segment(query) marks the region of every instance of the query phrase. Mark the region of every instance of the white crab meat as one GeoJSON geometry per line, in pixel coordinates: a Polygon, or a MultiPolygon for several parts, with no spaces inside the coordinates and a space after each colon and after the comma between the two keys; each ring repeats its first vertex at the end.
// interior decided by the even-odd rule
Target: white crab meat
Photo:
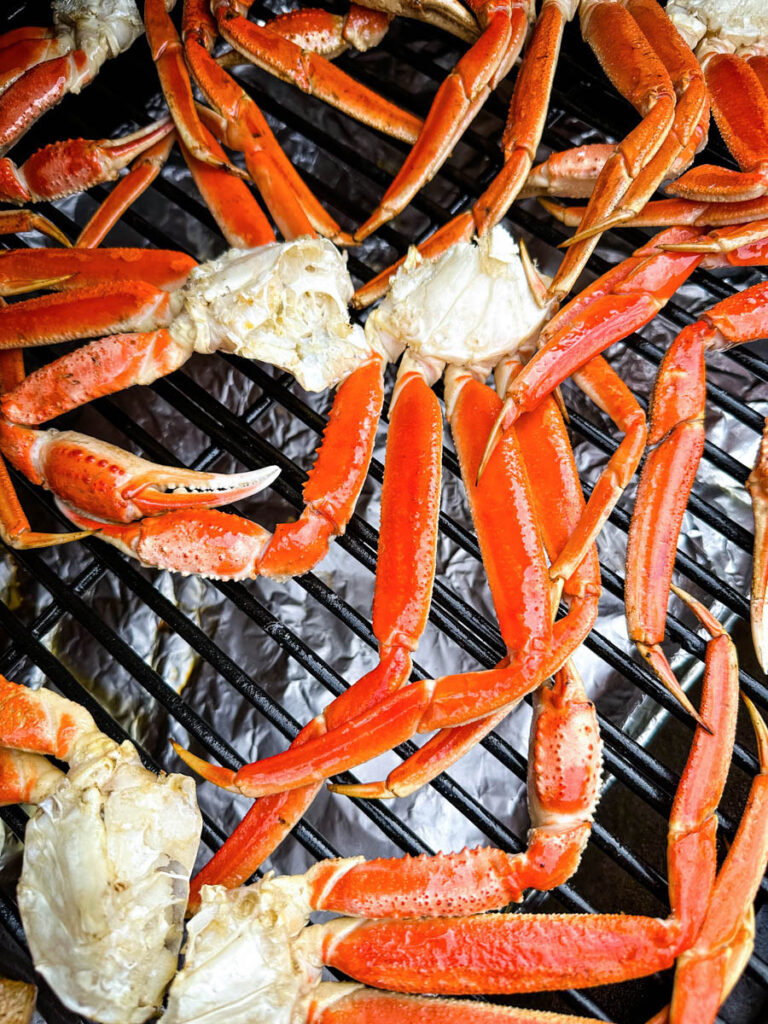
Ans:
{"type": "Polygon", "coordinates": [[[85,52],[88,59],[80,80],[70,86],[70,92],[76,93],[91,80],[105,61],[118,55],[128,49],[143,32],[142,20],[134,0],[53,0],[52,7],[53,22],[57,29],[60,44],[64,44],[67,50],[79,49],[85,52]]]}
{"type": "Polygon", "coordinates": [[[665,7],[667,13],[688,45],[694,50],[703,41],[703,46],[698,53],[701,59],[702,50],[755,55],[768,53],[768,4],[763,0],[674,0],[665,7]]]}
{"type": "Polygon", "coordinates": [[[205,353],[221,350],[269,363],[292,373],[306,391],[322,391],[339,383],[370,357],[372,349],[361,328],[350,322],[348,304],[354,292],[344,256],[328,239],[302,238],[286,243],[274,243],[251,250],[233,250],[194,269],[179,296],[180,309],[169,330],[176,341],[194,351],[205,353]]]}
{"type": "Polygon", "coordinates": [[[230,889],[219,886],[204,886],[201,891],[201,908],[188,923],[183,968],[174,979],[169,992],[166,1010],[158,1024],[293,1024],[306,1018],[302,1010],[320,978],[321,967],[317,959],[309,958],[300,939],[309,918],[308,892],[302,877],[267,877],[252,886],[230,889]]]}
{"type": "Polygon", "coordinates": [[[547,318],[547,312],[537,304],[528,282],[515,241],[503,228],[497,227],[476,242],[456,244],[436,259],[425,262],[414,248],[393,280],[386,297],[366,322],[366,335],[370,343],[391,349],[404,346],[424,364],[433,366],[437,377],[444,364],[485,368],[487,372],[507,353],[514,352],[524,342],[531,343],[547,318]]]}
{"type": "Polygon", "coordinates": [[[75,743],[69,772],[41,803],[27,826],[23,867],[18,888],[19,910],[36,967],[67,1007],[105,1024],[140,1024],[158,1010],[166,988],[177,967],[191,872],[199,843],[201,821],[192,780],[182,775],[155,775],[143,767],[134,746],[127,742],[120,745],[92,730],[75,743]]]}

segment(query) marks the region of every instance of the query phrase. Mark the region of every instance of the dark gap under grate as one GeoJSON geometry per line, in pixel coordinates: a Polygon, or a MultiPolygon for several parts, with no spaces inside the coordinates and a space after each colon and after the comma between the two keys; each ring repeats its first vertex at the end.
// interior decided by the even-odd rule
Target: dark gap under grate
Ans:
{"type": "MultiPolygon", "coordinates": [[[[210,756],[233,768],[244,761],[231,743],[142,657],[88,598],[103,581],[112,581],[165,624],[218,677],[222,691],[254,708],[286,742],[302,724],[189,615],[150,574],[100,542],[86,541],[77,571],[61,576],[44,552],[16,553],[21,583],[33,583],[42,596],[32,616],[10,602],[0,604],[0,632],[9,640],[0,653],[0,672],[21,681],[36,668],[61,692],[88,707],[102,730],[120,741],[128,734],[61,656],[49,649],[58,629],[72,622],[160,715],[167,715],[210,756]]],[[[524,909],[579,911],[626,909],[665,914],[666,892],[663,852],[665,822],[692,728],[649,671],[614,642],[601,619],[585,646],[663,710],[657,733],[633,738],[598,706],[605,749],[606,781],[614,782],[600,807],[584,864],[573,879],[553,894],[529,893],[524,909]],[[650,842],[625,840],[621,803],[648,826],[650,842]],[[632,906],[600,903],[604,877],[630,895],[632,906]]],[[[248,468],[275,462],[283,470],[272,488],[289,507],[300,508],[305,465],[283,454],[270,439],[267,417],[281,414],[318,435],[327,419],[294,385],[291,378],[229,356],[224,358],[252,388],[256,398],[239,415],[184,370],[152,386],[152,402],[203,437],[191,467],[214,468],[224,457],[248,468]]],[[[388,183],[406,148],[349,122],[259,71],[237,72],[256,98],[310,186],[346,227],[361,221],[388,183]]],[[[477,197],[499,166],[497,145],[512,88],[505,81],[444,169],[400,218],[380,231],[375,241],[349,255],[352,274],[364,280],[477,197]]],[[[105,66],[95,84],[45,117],[18,148],[18,160],[53,138],[106,135],[147,120],[147,110],[158,111],[156,80],[143,39],[130,52],[105,66]]],[[[623,134],[629,109],[613,91],[573,25],[568,30],[543,142],[547,150],[573,143],[623,134]]],[[[415,22],[396,21],[379,50],[339,61],[360,80],[421,114],[457,48],[452,40],[415,22]],[[430,91],[409,88],[409,82],[431,82],[430,91]]],[[[123,231],[163,248],[184,248],[199,259],[223,248],[215,225],[175,155],[148,195],[184,217],[186,243],[139,204],[124,217],[123,231]]],[[[213,583],[222,606],[232,605],[316,684],[313,693],[339,694],[350,682],[271,609],[259,583],[213,583]]],[[[503,651],[498,628],[467,594],[437,576],[430,626],[483,667],[494,665],[503,651]]],[[[509,1002],[627,1021],[643,1020],[668,997],[669,979],[656,976],[630,985],[536,997],[511,997],[509,1002]]],[[[768,688],[748,650],[743,620],[748,620],[748,595],[727,579],[720,579],[680,551],[676,570],[730,612],[742,659],[741,686],[767,712],[768,688]]],[[[86,431],[100,431],[161,463],[181,464],[149,427],[137,423],[118,398],[93,402],[86,431]]],[[[433,782],[432,790],[495,845],[516,852],[526,841],[448,772],[433,782]]],[[[765,907],[766,879],[758,897],[758,949],[721,1020],[762,1021],[768,1002],[765,907]]],[[[354,607],[329,581],[322,567],[295,582],[308,600],[339,621],[365,647],[374,647],[368,608],[354,607]]],[[[691,278],[698,291],[694,306],[678,293],[657,320],[673,334],[706,307],[745,285],[744,272],[719,276],[701,270],[691,278]]],[[[429,852],[430,846],[393,803],[354,802],[367,818],[367,828],[406,853],[429,852]]],[[[689,512],[739,551],[751,551],[751,533],[721,510],[714,497],[697,483],[689,512]]],[[[507,222],[513,232],[534,240],[540,260],[568,234],[529,201],[514,206],[507,222]]],[[[756,758],[747,729],[741,729],[734,760],[739,783],[729,787],[721,813],[722,835],[731,840],[756,758]]],[[[0,966],[15,961],[21,974],[29,967],[14,903],[7,890],[0,892],[0,966]]],[[[571,407],[571,435],[607,457],[617,446],[616,435],[593,408],[571,407]]],[[[756,450],[763,417],[736,392],[710,381],[707,400],[723,416],[754,432],[756,450]]],[[[377,530],[359,513],[336,544],[371,576],[375,567],[377,530]]],[[[718,471],[739,489],[751,468],[709,440],[699,479],[718,471]]],[[[482,743],[487,756],[518,780],[525,778],[526,760],[504,737],[493,734],[482,743]]],[[[634,364],[654,373],[663,354],[653,325],[625,344],[634,364]]],[[[313,858],[357,851],[336,849],[315,822],[303,821],[292,836],[313,858]]],[[[760,381],[768,381],[768,361],[758,345],[721,356],[721,367],[747,370],[760,381]]],[[[463,521],[443,509],[440,532],[473,562],[479,558],[476,540],[463,521]]],[[[666,635],[696,663],[702,659],[705,641],[674,613],[666,635]]],[[[14,476],[29,515],[62,521],[49,496],[14,476]]],[[[65,201],[43,211],[73,238],[91,207],[65,201]]],[[[637,230],[610,236],[611,262],[623,257],[647,236],[637,230]]],[[[47,1022],[76,1021],[43,986],[38,1006],[47,1022]]],[[[601,556],[604,592],[621,600],[624,576],[601,556]]],[[[202,839],[214,850],[230,830],[207,814],[202,839]]],[[[31,2],[13,24],[47,22],[47,4],[31,2]]],[[[613,534],[626,536],[631,504],[625,499],[611,515],[613,534]]],[[[18,808],[0,811],[9,832],[21,835],[25,818],[18,808]]],[[[733,165],[718,137],[699,159],[733,165]]],[[[443,458],[446,478],[458,477],[456,457],[448,450],[443,458]]],[[[604,246],[590,263],[590,274],[608,269],[604,246]]],[[[384,466],[374,459],[369,484],[378,493],[384,466]]],[[[157,758],[139,743],[139,750],[148,767],[160,767],[157,758]]],[[[417,657],[415,677],[431,674],[417,657]]],[[[403,758],[416,749],[409,742],[396,751],[403,758]]],[[[108,189],[96,188],[91,197],[99,202],[108,189]]],[[[35,351],[29,365],[49,356],[35,351]]],[[[2,244],[25,245],[13,237],[2,244]]],[[[270,14],[256,5],[255,16],[270,14]]]]}

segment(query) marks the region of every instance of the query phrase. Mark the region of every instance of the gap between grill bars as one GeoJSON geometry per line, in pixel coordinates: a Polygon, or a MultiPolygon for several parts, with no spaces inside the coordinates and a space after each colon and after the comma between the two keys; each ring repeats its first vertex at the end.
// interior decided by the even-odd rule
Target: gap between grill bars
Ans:
{"type": "MultiPolygon", "coordinates": [[[[223,691],[253,706],[280,738],[292,739],[301,723],[158,585],[154,577],[103,544],[87,540],[77,572],[60,576],[41,551],[15,554],[23,579],[33,581],[44,597],[30,621],[8,603],[0,603],[0,630],[9,640],[0,653],[0,672],[21,679],[35,666],[61,692],[87,706],[106,733],[122,740],[125,730],[50,646],[58,628],[72,621],[160,714],[171,717],[212,757],[233,768],[243,762],[234,745],[170,686],[88,599],[98,585],[109,579],[165,624],[216,676],[223,691]]],[[[531,893],[525,909],[593,910],[596,878],[620,876],[649,912],[665,913],[666,882],[656,846],[624,840],[614,812],[619,797],[643,812],[650,828],[662,836],[677,778],[649,733],[635,739],[602,712],[606,776],[613,786],[598,814],[587,857],[578,874],[552,896],[531,893]]],[[[269,417],[282,414],[317,435],[326,419],[293,385],[291,379],[229,357],[228,364],[254,388],[255,400],[239,414],[183,371],[152,386],[153,400],[203,437],[192,467],[205,470],[226,456],[247,467],[276,463],[282,468],[273,490],[292,508],[299,507],[305,469],[270,441],[269,417]]],[[[261,73],[237,74],[250,86],[310,185],[333,212],[360,222],[384,187],[406,148],[390,142],[377,146],[382,159],[371,156],[374,137],[261,73]],[[353,175],[361,186],[351,197],[344,184],[353,175]],[[334,178],[323,173],[334,164],[345,171],[334,178]]],[[[380,241],[350,255],[351,272],[363,280],[478,195],[498,166],[497,145],[511,87],[505,82],[434,183],[420,194],[405,215],[379,232],[380,241]]],[[[145,121],[153,73],[142,39],[79,97],[69,99],[33,131],[23,153],[54,138],[108,133],[120,124],[145,121]],[[138,87],[125,95],[132,70],[138,87]]],[[[417,23],[396,22],[381,46],[366,57],[341,57],[340,64],[364,82],[420,114],[458,51],[451,41],[417,23]],[[429,83],[422,93],[408,88],[409,82],[429,83]]],[[[553,150],[584,139],[589,129],[615,138],[626,124],[627,107],[616,97],[572,25],[558,71],[544,144],[553,150]]],[[[274,611],[258,583],[213,585],[222,606],[230,605],[268,636],[276,649],[316,683],[314,693],[337,694],[351,681],[274,611]]],[[[493,665],[503,652],[498,628],[468,595],[438,577],[431,616],[431,627],[482,666],[493,665]]],[[[642,1020],[666,998],[668,980],[655,977],[628,986],[537,998],[535,1005],[623,1021],[642,1020]]],[[[692,730],[651,674],[615,643],[601,618],[585,646],[663,710],[658,734],[670,730],[686,748],[692,730]]],[[[431,785],[440,800],[474,825],[487,841],[514,852],[526,840],[449,772],[431,785]]],[[[156,181],[151,194],[186,217],[191,254],[200,257],[215,226],[198,198],[187,190],[178,160],[156,181]]],[[[341,622],[365,647],[374,647],[368,608],[355,606],[330,585],[322,566],[296,582],[305,598],[341,622]]],[[[173,465],[178,457],[156,434],[135,422],[119,400],[100,400],[92,414],[123,443],[130,441],[146,457],[173,465]]],[[[406,854],[431,850],[397,805],[356,801],[373,835],[382,836],[406,854]]],[[[735,624],[748,617],[747,593],[678,552],[677,571],[722,605],[735,624]]],[[[697,485],[690,506],[693,517],[721,535],[737,551],[751,551],[750,531],[723,514],[711,494],[697,485]]],[[[750,1017],[723,1015],[722,1020],[759,1020],[768,1003],[768,969],[764,950],[753,956],[738,991],[750,1017]]],[[[553,249],[568,233],[528,203],[514,206],[508,221],[513,231],[535,237],[542,252],[553,249]]],[[[370,576],[375,566],[377,532],[361,512],[336,544],[370,576]]],[[[572,436],[606,456],[616,448],[616,437],[594,410],[571,409],[572,436]]],[[[759,436],[763,417],[724,386],[709,384],[708,399],[714,408],[759,436]]],[[[137,205],[123,222],[152,246],[184,249],[178,238],[137,205]]],[[[484,741],[485,755],[517,780],[525,778],[526,760],[504,736],[491,735],[484,741]]],[[[23,939],[13,901],[5,888],[0,894],[0,950],[10,949],[24,964],[23,939]]],[[[741,488],[750,468],[709,441],[699,478],[717,471],[741,488]]],[[[469,560],[479,559],[475,537],[452,511],[441,512],[440,531],[469,560]]],[[[316,823],[304,821],[293,833],[312,858],[341,854],[316,823]]],[[[654,372],[663,353],[652,329],[628,340],[630,357],[654,372]]],[[[674,613],[668,623],[668,638],[699,662],[705,642],[674,613]]],[[[768,360],[753,348],[726,353],[723,361],[768,383],[768,360]]],[[[57,516],[48,496],[14,476],[29,514],[57,516]]],[[[734,291],[731,281],[701,271],[692,280],[712,303],[734,291]]],[[[735,770],[741,790],[757,765],[746,730],[736,749],[735,770]]],[[[768,694],[764,679],[742,664],[741,687],[767,712],[768,694]]],[[[67,202],[43,211],[73,237],[83,214],[67,202]]],[[[692,318],[685,299],[677,295],[658,318],[674,332],[692,318]]],[[[43,989],[39,1006],[47,1022],[78,1020],[43,989]]],[[[601,557],[605,594],[621,599],[624,576],[601,557]]],[[[206,814],[203,841],[213,850],[228,832],[214,816],[206,814]]],[[[742,803],[726,800],[721,817],[724,837],[731,838],[742,803]]],[[[612,528],[626,535],[630,505],[623,501],[611,515],[612,528]]],[[[623,254],[645,237],[635,230],[609,240],[623,254]]],[[[15,808],[0,812],[10,832],[23,833],[24,816],[15,808]]],[[[730,162],[717,138],[702,158],[730,162]]],[[[443,468],[448,479],[459,474],[455,456],[446,450],[443,468]]],[[[46,4],[29,4],[30,20],[46,22],[46,4]]],[[[373,461],[370,487],[379,489],[383,466],[373,461]]],[[[598,274],[610,266],[603,255],[592,258],[591,269],[598,274]]],[[[158,768],[158,758],[142,747],[145,763],[158,768]]],[[[415,677],[430,675],[417,654],[415,677]]],[[[396,753],[405,758],[415,747],[405,743],[396,753]]],[[[757,905],[763,906],[768,885],[764,879],[757,905]]],[[[255,5],[255,16],[271,13],[255,5]]],[[[732,278],[741,288],[744,274],[732,278]]]]}

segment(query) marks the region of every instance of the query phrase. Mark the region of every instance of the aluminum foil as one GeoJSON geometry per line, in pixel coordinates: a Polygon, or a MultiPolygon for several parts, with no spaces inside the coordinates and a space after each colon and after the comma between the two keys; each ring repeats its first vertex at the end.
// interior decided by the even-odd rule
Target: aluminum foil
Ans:
{"type": "MultiPolygon", "coordinates": [[[[81,600],[248,762],[284,749],[288,741],[202,658],[112,574],[106,572],[81,600]]],[[[155,586],[302,725],[330,701],[330,692],[209,581],[140,569],[155,586]]],[[[183,770],[168,742],[173,739],[205,756],[198,745],[75,618],[66,613],[44,637],[45,644],[151,757],[169,772],[183,770]]],[[[255,599],[350,684],[375,665],[376,652],[295,581],[281,584],[261,579],[243,584],[255,599]]],[[[451,778],[522,838],[527,826],[525,787],[490,752],[479,746],[449,770],[451,778]]],[[[599,712],[634,736],[645,735],[658,721],[658,707],[600,658],[582,646],[574,659],[599,712]]],[[[339,855],[387,856],[403,852],[352,801],[323,791],[305,816],[339,855]]],[[[455,850],[489,841],[483,831],[430,786],[395,804],[394,811],[428,850],[455,850]]],[[[141,427],[161,440],[185,465],[195,464],[210,440],[149,389],[137,387],[114,400],[141,427]]],[[[680,550],[746,595],[752,559],[688,512],[684,520],[680,550]]],[[[216,232],[152,189],[135,208],[174,243],[205,260],[225,247],[216,232]]],[[[493,622],[494,614],[482,565],[443,535],[438,548],[438,579],[493,622]]],[[[234,412],[245,413],[262,391],[225,358],[196,356],[182,370],[234,412]]],[[[368,620],[374,585],[372,573],[335,543],[314,574],[368,620]]],[[[319,436],[275,402],[258,419],[253,427],[303,468],[309,468],[319,436]]],[[[0,553],[0,596],[27,624],[51,605],[51,595],[4,551],[0,553]]],[[[744,488],[704,459],[694,491],[747,530],[752,529],[750,504],[744,488]]],[[[481,666],[432,623],[428,625],[415,659],[431,678],[481,666]]],[[[749,471],[757,452],[758,434],[709,404],[707,414],[707,437],[749,471]]],[[[708,358],[708,378],[764,415],[768,410],[768,388],[723,355],[708,358]]],[[[278,138],[302,172],[345,182],[349,172],[300,135],[276,124],[278,138]]],[[[205,783],[197,789],[202,810],[228,834],[250,803],[205,783]]],[[[622,344],[609,351],[610,362],[641,400],[647,400],[655,367],[622,344]]],[[[621,599],[604,591],[596,631],[622,651],[630,651],[621,599]]],[[[269,528],[297,512],[270,489],[235,508],[269,528]]],[[[86,546],[76,544],[40,552],[59,577],[72,581],[93,562],[86,546]]],[[[285,874],[305,870],[315,858],[295,837],[289,837],[264,866],[285,874]]],[[[598,542],[601,563],[623,577],[627,535],[609,522],[598,542]]],[[[70,416],[68,426],[127,447],[134,446],[91,407],[70,416]]],[[[527,754],[530,708],[523,702],[496,731],[521,754],[527,754]]],[[[446,472],[443,485],[442,509],[463,525],[472,525],[461,483],[446,472]]],[[[606,460],[600,451],[574,433],[574,446],[581,479],[593,483],[606,460]]],[[[380,486],[368,478],[356,511],[373,528],[380,523],[380,486]]],[[[689,282],[674,299],[694,319],[711,301],[705,289],[689,282]]],[[[677,332],[663,311],[639,336],[666,348],[677,332]]],[[[97,203],[85,194],[56,204],[79,225],[84,225],[97,203]]],[[[362,780],[381,779],[402,760],[392,752],[361,767],[355,774],[362,780]]],[[[524,235],[543,272],[553,273],[560,255],[529,232],[524,235]]],[[[176,153],[163,173],[165,179],[193,197],[194,185],[176,153]]],[[[605,420],[572,384],[564,388],[567,406],[597,423],[605,420]]],[[[349,181],[351,209],[371,209],[376,198],[369,183],[349,181]]],[[[324,107],[318,113],[320,127],[356,138],[357,128],[324,107]]],[[[597,252],[613,264],[632,250],[614,235],[600,245],[597,252]]],[[[19,659],[16,679],[31,686],[46,685],[46,677],[26,659],[19,659]]],[[[458,146],[453,161],[467,175],[481,170],[474,148],[458,146]]],[[[145,244],[143,238],[123,223],[109,238],[110,245],[145,244]]],[[[365,258],[383,265],[393,253],[378,237],[366,245],[365,258]]],[[[575,143],[587,140],[592,129],[561,116],[563,132],[575,143]]],[[[456,188],[439,177],[430,185],[430,198],[448,205],[456,188]]],[[[498,137],[500,118],[483,114],[474,127],[479,134],[498,137]]],[[[292,389],[313,408],[326,413],[332,396],[303,394],[295,384],[292,389]]],[[[386,168],[401,157],[389,144],[380,141],[380,164],[386,168]]],[[[273,89],[280,99],[301,106],[301,96],[277,82],[273,89]]],[[[400,220],[417,235],[425,218],[411,209],[400,220]]],[[[387,428],[382,423],[373,457],[383,463],[387,428]]],[[[692,675],[699,667],[677,653],[672,665],[692,675]]],[[[232,470],[245,468],[224,454],[210,468],[232,470]]],[[[630,512],[636,491],[633,480],[619,506],[630,512]]],[[[28,495],[25,499],[40,528],[44,515],[28,495]]],[[[534,201],[521,207],[534,218],[546,217],[534,201]]],[[[157,96],[146,107],[153,117],[164,108],[157,96]]],[[[366,58],[374,65],[388,56],[374,52],[366,58]]],[[[729,622],[727,610],[714,604],[713,611],[729,622]]],[[[9,869],[14,848],[11,842],[6,851],[9,869]]],[[[134,125],[114,124],[115,134],[134,125]]],[[[416,73],[403,87],[418,86],[416,73]]],[[[514,210],[508,226],[517,233],[514,210]]],[[[211,852],[202,848],[200,864],[211,852]]],[[[742,271],[733,280],[749,280],[742,271]]]]}

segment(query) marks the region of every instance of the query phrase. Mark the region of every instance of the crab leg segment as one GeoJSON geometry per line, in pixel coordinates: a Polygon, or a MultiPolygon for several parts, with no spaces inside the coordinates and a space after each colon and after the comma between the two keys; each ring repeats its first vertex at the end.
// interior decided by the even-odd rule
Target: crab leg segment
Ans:
{"type": "MultiPolygon", "coordinates": [[[[343,532],[351,516],[368,470],[383,398],[383,369],[381,357],[373,356],[340,384],[315,462],[304,489],[305,510],[295,523],[280,524],[273,535],[254,522],[210,509],[172,511],[130,526],[98,522],[69,507],[64,510],[73,522],[98,531],[99,536],[147,565],[222,579],[242,579],[265,575],[282,580],[309,571],[327,552],[330,540],[343,532]]],[[[136,349],[137,365],[141,353],[136,349]]]]}
{"type": "Polygon", "coordinates": [[[198,86],[208,100],[226,119],[216,133],[228,146],[243,152],[249,172],[285,238],[290,238],[316,230],[327,237],[341,240],[343,234],[338,225],[317,200],[281,149],[262,113],[250,96],[228,75],[210,55],[217,37],[216,25],[204,0],[186,3],[183,20],[183,34],[186,63],[198,86]]]}
{"type": "MultiPolygon", "coordinates": [[[[638,214],[622,222],[623,227],[695,226],[706,228],[722,227],[743,224],[768,217],[768,197],[742,202],[708,202],[680,199],[668,199],[649,202],[638,214]]],[[[554,218],[569,227],[577,227],[585,209],[581,206],[564,206],[541,199],[542,204],[554,218]]]]}
{"type": "Polygon", "coordinates": [[[334,983],[321,983],[312,993],[307,1013],[307,1024],[401,1024],[410,1020],[422,1024],[594,1024],[593,1019],[463,1000],[450,1000],[399,994],[368,989],[361,985],[334,983]]]}
{"type": "MultiPolygon", "coordinates": [[[[390,408],[390,421],[382,496],[382,510],[372,628],[380,647],[379,664],[341,695],[303,729],[292,745],[292,749],[341,725],[365,709],[373,707],[408,681],[412,666],[410,653],[416,649],[427,620],[434,576],[440,492],[442,437],[442,417],[437,400],[419,364],[406,362],[399,375],[390,408]]],[[[193,881],[192,896],[196,902],[202,884],[223,884],[232,887],[247,879],[282,840],[316,796],[322,779],[300,789],[264,797],[256,802],[235,832],[193,881]]],[[[178,755],[206,777],[230,785],[231,774],[212,768],[176,746],[178,755]]],[[[329,447],[325,455],[337,465],[344,465],[337,448],[329,447]]],[[[352,425],[340,424],[339,441],[346,437],[352,425]]],[[[355,413],[355,401],[348,405],[350,415],[355,413]]]]}
{"type": "Polygon", "coordinates": [[[276,32],[247,20],[242,13],[249,6],[236,0],[212,0],[211,9],[217,21],[220,34],[235,49],[252,62],[306,92],[319,98],[369,125],[406,142],[414,143],[421,128],[421,121],[349,77],[324,57],[301,48],[276,32]]]}
{"type": "Polygon", "coordinates": [[[378,45],[387,33],[393,14],[371,9],[351,3],[347,15],[337,15],[320,8],[302,8],[279,14],[265,26],[299,47],[333,60],[351,46],[361,53],[378,45]]]}
{"type": "Polygon", "coordinates": [[[154,146],[172,131],[173,125],[169,118],[121,138],[95,140],[77,139],[54,143],[39,149],[19,168],[7,157],[0,160],[0,200],[13,203],[41,202],[63,197],[117,178],[121,170],[140,154],[154,146]]]}
{"type": "Polygon", "coordinates": [[[53,792],[60,783],[64,774],[45,758],[39,755],[6,749],[0,747],[0,806],[27,803],[37,804],[53,792]]]}
{"type": "Polygon", "coordinates": [[[238,474],[216,474],[164,467],[128,453],[115,446],[72,431],[37,431],[0,420],[0,452],[33,483],[49,488],[61,500],[88,515],[127,523],[142,517],[174,509],[213,507],[238,501],[268,486],[279,473],[276,467],[238,474]]]}
{"type": "Polygon", "coordinates": [[[0,253],[0,295],[9,295],[44,287],[56,290],[68,289],[82,285],[98,285],[105,281],[145,281],[165,290],[175,290],[184,284],[190,272],[197,264],[192,258],[174,250],[116,248],[97,250],[73,249],[28,249],[10,250],[0,253]]]}
{"type": "MultiPolygon", "coordinates": [[[[342,918],[309,930],[324,964],[339,968],[364,983],[398,990],[441,994],[534,991],[596,985],[637,977],[671,965],[678,954],[693,942],[709,907],[716,862],[715,811],[725,783],[733,745],[738,699],[738,670],[732,644],[719,626],[698,606],[693,606],[717,635],[709,646],[701,713],[718,725],[713,736],[698,728],[674,804],[670,821],[668,862],[672,916],[666,920],[615,915],[484,915],[442,919],[359,921],[342,918]]],[[[730,891],[731,898],[741,899],[740,878],[730,891]]],[[[348,876],[360,868],[349,866],[348,876]]]]}
{"type": "Polygon", "coordinates": [[[419,190],[439,169],[492,90],[508,72],[518,55],[525,39],[531,7],[527,0],[469,0],[469,5],[475,13],[482,29],[482,35],[457,64],[438,90],[417,141],[374,212],[356,232],[355,239],[361,241],[402,210],[419,190]]]}
{"type": "MultiPolygon", "coordinates": [[[[626,601],[629,634],[656,672],[665,678],[672,673],[660,646],[664,636],[667,596],[683,516],[704,445],[705,366],[704,353],[768,335],[768,283],[762,282],[717,304],[698,321],[682,330],[664,357],[653,392],[649,443],[656,446],[650,453],[643,470],[629,534],[627,566],[626,601]]],[[[760,613],[766,593],[759,583],[768,573],[763,564],[755,568],[758,585],[753,608],[753,628],[759,660],[765,663],[768,640],[760,613]]],[[[752,477],[753,499],[760,503],[760,470],[752,477]]],[[[763,541],[758,542],[758,555],[763,556],[763,541]]]]}
{"type": "Polygon", "coordinates": [[[97,732],[93,719],[84,708],[48,690],[35,691],[10,681],[0,675],[0,746],[8,747],[27,752],[50,755],[64,761],[68,760],[75,744],[85,735],[97,732]]]}
{"type": "Polygon", "coordinates": [[[711,52],[702,59],[714,116],[726,144],[740,166],[741,171],[707,165],[696,167],[668,186],[668,193],[683,198],[710,201],[744,201],[764,196],[768,189],[768,98],[757,74],[746,60],[733,54],[711,52]]]}

